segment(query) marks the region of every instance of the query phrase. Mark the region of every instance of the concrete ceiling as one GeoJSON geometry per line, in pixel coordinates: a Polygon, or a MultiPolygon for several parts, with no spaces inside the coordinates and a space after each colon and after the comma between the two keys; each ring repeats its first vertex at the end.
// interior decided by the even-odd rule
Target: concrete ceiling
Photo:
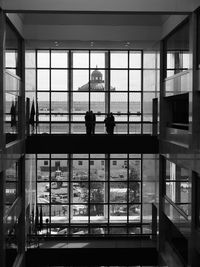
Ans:
{"type": "Polygon", "coordinates": [[[156,14],[158,15],[136,14],[112,14],[114,13],[106,14],[76,14],[78,13],[68,14],[59,13],[54,14],[40,13],[41,14],[33,13],[28,14],[24,13],[23,16],[21,13],[21,18],[23,18],[23,23],[26,25],[102,25],[117,26],[121,25],[121,26],[125,25],[146,26],[161,26],[167,19],[170,15],[162,15],[156,14]]]}
{"type": "Polygon", "coordinates": [[[194,11],[200,4],[200,0],[137,0],[77,0],[1,0],[2,3],[0,3],[4,10],[13,10],[18,11],[22,10],[35,11],[106,11],[104,12],[111,11],[143,12],[186,12],[186,13],[194,11]]]}

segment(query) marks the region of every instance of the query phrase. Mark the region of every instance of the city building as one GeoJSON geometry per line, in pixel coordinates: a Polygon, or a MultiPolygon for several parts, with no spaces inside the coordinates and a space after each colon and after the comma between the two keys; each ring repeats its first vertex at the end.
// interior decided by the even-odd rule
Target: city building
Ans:
{"type": "Polygon", "coordinates": [[[200,61],[200,0],[170,0],[102,1],[52,1],[0,0],[0,220],[0,267],[63,266],[167,266],[171,267],[188,266],[195,267],[200,265],[200,82],[199,75],[200,61]],[[93,111],[96,117],[94,134],[86,134],[85,116],[87,111],[93,111]],[[105,119],[111,112],[115,119],[114,134],[107,134],[105,119]]]}

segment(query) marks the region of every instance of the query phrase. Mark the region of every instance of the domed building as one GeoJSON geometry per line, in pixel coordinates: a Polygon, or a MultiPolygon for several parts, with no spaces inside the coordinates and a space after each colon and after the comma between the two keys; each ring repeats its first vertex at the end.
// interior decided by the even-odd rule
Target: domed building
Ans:
{"type": "MultiPolygon", "coordinates": [[[[89,87],[90,87],[90,91],[105,91],[105,82],[104,82],[102,73],[98,70],[97,65],[96,68],[91,74],[91,77],[90,82],[89,82],[82,86],[78,88],[78,91],[89,91],[89,87]]],[[[111,91],[115,91],[115,88],[111,86],[110,89],[111,91]]]]}

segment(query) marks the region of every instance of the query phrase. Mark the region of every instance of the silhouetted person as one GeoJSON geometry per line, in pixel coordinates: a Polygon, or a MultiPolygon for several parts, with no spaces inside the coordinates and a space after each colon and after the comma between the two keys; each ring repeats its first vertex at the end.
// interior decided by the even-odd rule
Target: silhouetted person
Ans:
{"type": "Polygon", "coordinates": [[[87,134],[91,134],[92,132],[92,119],[91,112],[89,111],[87,111],[85,115],[85,120],[86,132],[87,134]]]}
{"type": "Polygon", "coordinates": [[[109,114],[108,114],[104,121],[105,122],[106,130],[107,133],[112,135],[114,133],[115,121],[114,117],[112,113],[111,113],[109,114]]]}
{"type": "Polygon", "coordinates": [[[91,112],[91,116],[92,130],[92,134],[96,133],[95,132],[96,118],[95,112],[94,114],[93,111],[89,111],[91,112]]]}

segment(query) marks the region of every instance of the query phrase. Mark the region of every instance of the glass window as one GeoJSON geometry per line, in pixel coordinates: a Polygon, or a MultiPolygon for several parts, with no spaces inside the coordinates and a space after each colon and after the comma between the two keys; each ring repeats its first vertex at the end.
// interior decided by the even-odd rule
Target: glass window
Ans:
{"type": "Polygon", "coordinates": [[[97,51],[91,51],[90,56],[91,57],[90,60],[90,67],[93,68],[105,68],[105,52],[97,51]]]}
{"type": "Polygon", "coordinates": [[[40,90],[50,90],[50,79],[49,70],[37,70],[37,89],[40,90]]]}
{"type": "Polygon", "coordinates": [[[68,72],[65,70],[52,70],[51,73],[51,90],[66,90],[64,91],[68,90],[68,72]]]}
{"type": "Polygon", "coordinates": [[[38,50],[37,55],[37,67],[40,68],[49,68],[50,64],[50,55],[49,50],[38,50]]]}
{"type": "Polygon", "coordinates": [[[51,67],[54,68],[68,68],[68,52],[63,50],[54,50],[56,51],[51,51],[51,67]]]}
{"type": "Polygon", "coordinates": [[[132,91],[141,91],[141,70],[130,70],[129,73],[129,90],[132,91]]]}
{"type": "Polygon", "coordinates": [[[111,68],[128,68],[128,53],[126,52],[111,52],[111,58],[110,60],[111,64],[111,68]]]}
{"type": "Polygon", "coordinates": [[[73,67],[76,68],[89,68],[89,53],[87,52],[82,51],[84,52],[79,51],[81,52],[73,52],[73,67]]]}
{"type": "Polygon", "coordinates": [[[110,73],[111,78],[111,82],[110,82],[112,86],[113,87],[114,87],[116,91],[127,91],[128,89],[128,80],[127,82],[128,76],[128,72],[124,70],[111,70],[110,73]]]}
{"type": "Polygon", "coordinates": [[[132,68],[141,68],[141,52],[139,51],[132,51],[130,52],[129,67],[132,68]]]}

